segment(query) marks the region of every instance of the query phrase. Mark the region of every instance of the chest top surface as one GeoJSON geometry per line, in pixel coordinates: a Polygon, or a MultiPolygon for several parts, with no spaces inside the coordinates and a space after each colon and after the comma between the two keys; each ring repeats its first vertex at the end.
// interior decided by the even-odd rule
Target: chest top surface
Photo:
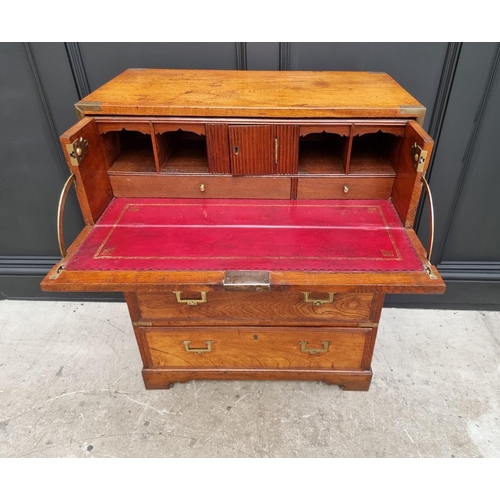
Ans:
{"type": "Polygon", "coordinates": [[[144,69],[128,69],[74,105],[81,115],[131,115],[204,117],[221,117],[322,118],[403,118],[421,117],[425,108],[387,74],[362,72],[264,71],[204,70],[144,69]]]}

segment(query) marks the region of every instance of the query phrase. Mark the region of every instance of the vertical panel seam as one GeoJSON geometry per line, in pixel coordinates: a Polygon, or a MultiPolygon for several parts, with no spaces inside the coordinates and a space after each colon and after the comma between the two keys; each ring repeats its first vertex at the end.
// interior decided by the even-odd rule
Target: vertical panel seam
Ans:
{"type": "Polygon", "coordinates": [[[291,65],[290,61],[291,49],[291,42],[279,42],[279,71],[286,71],[290,70],[291,65]]]}
{"type": "MultiPolygon", "coordinates": [[[[431,161],[426,174],[426,179],[430,181],[438,147],[440,137],[445,118],[459,60],[463,43],[448,43],[447,51],[445,57],[441,76],[435,100],[429,128],[429,135],[435,140],[435,146],[431,161]]],[[[417,233],[420,226],[425,200],[423,196],[417,212],[414,226],[417,233]]]]}
{"type": "Polygon", "coordinates": [[[55,122],[46,93],[43,86],[32,48],[30,42],[25,42],[24,45],[38,91],[39,97],[43,107],[45,116],[49,127],[52,138],[54,142],[56,151],[59,158],[59,163],[61,167],[60,171],[62,174],[61,178],[65,180],[68,174],[67,165],[59,141],[59,137],[56,129],[55,122]]]}
{"type": "Polygon", "coordinates": [[[247,43],[245,42],[236,42],[236,61],[237,69],[240,70],[247,70],[247,43]]]}
{"type": "Polygon", "coordinates": [[[65,42],[65,46],[68,58],[79,99],[82,99],[90,93],[90,87],[80,47],[78,42],[65,42]]]}
{"type": "Polygon", "coordinates": [[[438,257],[437,262],[440,262],[453,224],[454,217],[460,201],[469,172],[473,153],[477,142],[485,111],[487,107],[487,103],[491,95],[499,64],[500,56],[500,43],[498,43],[496,49],[490,68],[486,85],[477,110],[474,120],[474,126],[469,138],[462,162],[462,169],[455,193],[452,205],[449,213],[447,219],[443,233],[443,237],[437,253],[438,257]]]}

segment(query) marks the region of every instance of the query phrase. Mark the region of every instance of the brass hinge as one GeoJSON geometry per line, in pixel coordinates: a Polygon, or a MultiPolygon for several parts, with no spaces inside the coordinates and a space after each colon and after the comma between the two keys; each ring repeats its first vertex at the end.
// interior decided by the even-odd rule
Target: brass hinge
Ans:
{"type": "Polygon", "coordinates": [[[433,270],[432,269],[431,265],[427,265],[423,267],[431,279],[437,279],[437,277],[433,270]]]}
{"type": "Polygon", "coordinates": [[[57,267],[57,269],[50,274],[49,279],[57,279],[62,271],[63,271],[65,267],[64,265],[61,265],[57,267]]]}
{"type": "Polygon", "coordinates": [[[357,325],[361,328],[377,328],[379,324],[377,323],[359,323],[359,325],[357,325]]]}
{"type": "Polygon", "coordinates": [[[413,163],[413,165],[417,172],[421,172],[424,170],[425,160],[426,162],[428,152],[423,150],[419,145],[415,142],[410,151],[410,155],[413,163]]]}
{"type": "Polygon", "coordinates": [[[135,322],[132,322],[133,326],[137,326],[142,327],[152,326],[152,322],[144,322],[139,321],[135,322]]]}
{"type": "Polygon", "coordinates": [[[80,137],[74,141],[70,144],[66,145],[66,147],[69,157],[70,161],[73,166],[79,166],[85,157],[87,153],[88,149],[88,141],[82,137],[80,137]]]}

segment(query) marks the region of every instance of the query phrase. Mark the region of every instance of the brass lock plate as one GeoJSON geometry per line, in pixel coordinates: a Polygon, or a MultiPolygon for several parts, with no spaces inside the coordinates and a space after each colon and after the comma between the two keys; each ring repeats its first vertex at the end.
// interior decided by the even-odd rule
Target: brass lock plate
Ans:
{"type": "Polygon", "coordinates": [[[227,291],[270,291],[270,273],[266,271],[226,271],[224,281],[224,289],[227,291]]]}
{"type": "Polygon", "coordinates": [[[411,149],[410,154],[412,161],[413,165],[417,172],[423,172],[425,163],[427,156],[427,151],[422,150],[422,148],[415,142],[411,149]]]}
{"type": "Polygon", "coordinates": [[[88,141],[82,137],[76,139],[73,143],[66,145],[66,149],[67,149],[70,161],[73,166],[79,166],[85,157],[88,151],[88,141]]]}

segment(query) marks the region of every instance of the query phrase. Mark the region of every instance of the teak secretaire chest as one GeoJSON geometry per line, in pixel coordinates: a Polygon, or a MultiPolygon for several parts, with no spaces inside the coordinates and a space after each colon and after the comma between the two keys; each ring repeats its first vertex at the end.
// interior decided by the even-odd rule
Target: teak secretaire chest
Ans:
{"type": "Polygon", "coordinates": [[[371,361],[385,293],[444,293],[445,285],[412,228],[434,142],[421,127],[425,109],[388,75],[351,72],[281,72],[158,70],[129,69],[76,104],[80,121],[60,138],[71,174],[61,196],[58,225],[62,259],[41,283],[44,291],[120,291],[125,295],[143,363],[143,376],[147,389],[168,388],[171,383],[199,379],[272,379],[317,380],[340,385],[349,390],[368,390],[372,376],[371,361]],[[62,233],[62,213],[66,195],[73,181],[86,225],[66,254],[62,233]]]}

